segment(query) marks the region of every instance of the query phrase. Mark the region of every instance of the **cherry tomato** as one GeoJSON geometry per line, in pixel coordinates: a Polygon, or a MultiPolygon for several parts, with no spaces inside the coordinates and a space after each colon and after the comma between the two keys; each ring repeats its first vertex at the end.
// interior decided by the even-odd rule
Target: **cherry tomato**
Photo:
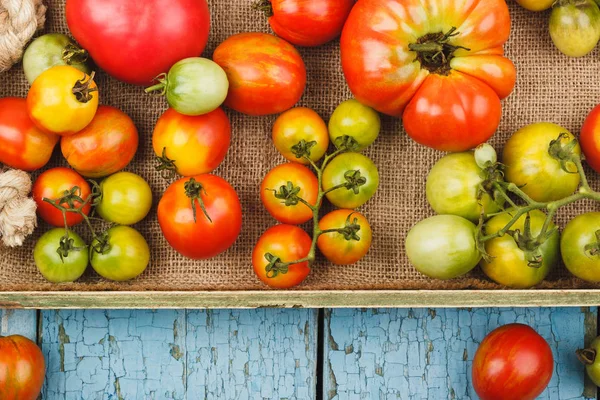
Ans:
{"type": "Polygon", "coordinates": [[[306,85],[306,68],[299,53],[291,44],[275,36],[263,33],[242,33],[230,37],[217,47],[213,55],[213,60],[225,70],[230,84],[228,94],[225,105],[241,113],[251,115],[265,115],[281,113],[291,108],[300,100],[306,85]]]}
{"type": "Polygon", "coordinates": [[[577,352],[578,356],[585,366],[586,372],[589,377],[596,386],[600,386],[600,337],[596,337],[590,344],[586,349],[578,350],[577,352]]]}
{"type": "MultiPolygon", "coordinates": [[[[550,143],[558,138],[563,132],[569,136],[560,140],[562,144],[566,144],[574,140],[574,136],[564,128],[552,123],[537,123],[522,128],[515,133],[506,144],[503,153],[503,162],[506,166],[506,180],[515,184],[535,201],[544,202],[559,200],[572,194],[579,187],[580,177],[577,173],[577,167],[571,162],[566,163],[567,171],[563,170],[560,161],[552,157],[549,153],[550,143]]],[[[578,144],[574,149],[576,154],[581,154],[581,150],[578,144]]]]}
{"type": "Polygon", "coordinates": [[[551,8],[555,0],[516,0],[521,6],[528,10],[533,11],[543,11],[548,9],[551,8]]]}
{"type": "Polygon", "coordinates": [[[82,238],[73,231],[68,230],[68,251],[64,254],[58,251],[62,249],[61,240],[65,235],[65,228],[54,228],[41,236],[36,243],[34,249],[34,260],[37,267],[41,274],[50,282],[55,283],[73,282],[80,278],[86,270],[88,263],[88,249],[82,238]]]}
{"type": "Polygon", "coordinates": [[[580,143],[587,162],[596,172],[600,172],[600,105],[597,105],[590,113],[587,117],[581,129],[580,139],[580,143]]]}
{"type": "Polygon", "coordinates": [[[138,175],[128,172],[120,172],[109,176],[100,183],[101,198],[94,208],[101,217],[107,221],[122,225],[132,225],[140,221],[146,217],[150,210],[152,205],[152,192],[150,187],[146,181],[138,175]]]}
{"type": "Polygon", "coordinates": [[[0,99],[0,162],[14,168],[21,169],[27,171],[34,171],[46,165],[50,158],[54,148],[60,137],[53,134],[45,132],[36,127],[28,116],[27,109],[26,100],[20,98],[8,97],[0,99]]]}
{"type": "Polygon", "coordinates": [[[281,270],[276,267],[269,267],[270,262],[266,259],[268,254],[282,262],[292,262],[307,257],[310,251],[312,241],[310,237],[305,231],[298,227],[290,225],[277,225],[270,228],[262,234],[254,248],[252,256],[253,269],[258,278],[264,283],[273,288],[286,289],[296,286],[303,282],[310,273],[310,268],[307,262],[303,262],[289,265],[286,270],[281,270]]]}
{"type": "Polygon", "coordinates": [[[241,230],[242,222],[242,209],[237,193],[226,181],[215,175],[206,174],[178,180],[171,184],[165,192],[158,205],[158,220],[162,231],[166,239],[174,249],[184,256],[193,259],[205,259],[214,257],[230,248],[235,242],[241,230]]]}
{"type": "Polygon", "coordinates": [[[550,381],[553,373],[554,362],[552,352],[549,345],[537,332],[527,325],[519,324],[508,324],[495,329],[484,338],[477,350],[473,359],[472,376],[474,388],[481,400],[497,400],[506,399],[533,400],[542,393],[550,381]]]}
{"type": "Polygon", "coordinates": [[[231,127],[229,119],[223,110],[219,108],[207,114],[196,116],[186,116],[170,108],[160,117],[155,127],[152,141],[154,151],[157,157],[163,158],[164,155],[168,160],[163,159],[162,163],[165,167],[169,167],[169,161],[179,174],[186,176],[198,175],[210,172],[217,168],[225,158],[230,144],[231,134],[231,127]]]}
{"type": "Polygon", "coordinates": [[[317,244],[320,251],[329,261],[337,265],[345,265],[354,264],[365,256],[368,252],[370,248],[372,240],[372,230],[366,218],[361,214],[352,210],[343,209],[339,209],[325,215],[319,222],[319,229],[323,231],[334,229],[345,229],[345,232],[330,232],[321,234],[318,239],[317,244]]]}
{"type": "Polygon", "coordinates": [[[79,132],[73,135],[61,138],[61,150],[64,157],[74,170],[86,177],[97,178],[107,176],[123,169],[131,162],[137,150],[139,141],[138,132],[131,118],[117,108],[106,106],[100,106],[92,122],[79,132]]]}
{"type": "Polygon", "coordinates": [[[310,220],[313,216],[312,210],[304,203],[297,201],[298,197],[303,199],[311,205],[316,206],[319,186],[317,178],[312,171],[306,167],[296,163],[286,163],[273,168],[265,177],[262,182],[260,191],[261,201],[269,213],[278,221],[282,223],[296,225],[304,223],[310,220]]]}
{"type": "MultiPolygon", "coordinates": [[[[57,208],[42,199],[46,198],[56,201],[66,196],[70,193],[86,202],[91,193],[91,189],[89,184],[78,173],[71,169],[62,167],[56,167],[48,170],[39,175],[33,185],[32,191],[33,197],[37,205],[37,213],[42,219],[53,226],[64,227],[65,223],[62,212],[57,208]]],[[[72,226],[78,224],[83,221],[83,217],[75,212],[66,212],[66,222],[67,226],[72,226]]],[[[91,207],[91,202],[88,202],[81,210],[85,215],[89,214],[91,207]]],[[[74,199],[73,204],[73,208],[79,208],[83,203],[74,199]]],[[[67,202],[64,202],[59,205],[66,208],[71,208],[67,202]]]]}
{"type": "Polygon", "coordinates": [[[43,385],[45,374],[45,363],[43,354],[39,347],[32,341],[20,335],[11,335],[13,336],[0,337],[0,399],[5,400],[36,400],[40,394],[43,385]]]}
{"type": "Polygon", "coordinates": [[[583,0],[576,2],[555,2],[550,18],[549,27],[550,36],[556,47],[564,54],[571,57],[581,57],[591,52],[596,46],[600,38],[600,9],[594,0],[583,0]]]}
{"type": "Polygon", "coordinates": [[[326,152],[329,145],[329,139],[327,127],[321,117],[314,111],[308,108],[302,107],[297,107],[289,110],[280,115],[274,123],[272,135],[274,144],[277,149],[287,160],[304,164],[309,164],[309,161],[302,157],[297,157],[299,149],[297,145],[303,140],[306,144],[307,149],[310,151],[310,159],[315,162],[321,159],[326,152]]]}
{"type": "Polygon", "coordinates": [[[352,138],[356,141],[358,146],[354,151],[361,151],[372,144],[377,138],[380,132],[380,118],[377,112],[371,108],[363,105],[355,99],[351,99],[340,104],[335,110],[329,122],[329,134],[332,142],[338,147],[340,147],[341,141],[344,136],[348,136],[352,138]]]}
{"type": "Polygon", "coordinates": [[[365,180],[363,185],[357,186],[356,192],[351,188],[341,187],[331,191],[326,194],[327,199],[336,207],[354,209],[366,203],[375,193],[379,185],[379,174],[376,166],[370,159],[359,153],[344,153],[334,158],[325,168],[323,172],[323,190],[327,191],[339,185],[348,184],[356,180],[358,175],[365,180]]]}
{"type": "Polygon", "coordinates": [[[140,275],[148,266],[150,259],[150,249],[145,239],[139,232],[132,228],[127,226],[116,226],[111,228],[106,232],[108,240],[107,248],[101,251],[97,251],[99,244],[98,240],[94,240],[90,246],[89,257],[92,266],[98,274],[107,279],[115,281],[125,281],[130,280],[140,275]]]}
{"type": "Polygon", "coordinates": [[[600,246],[598,233],[600,234],[600,212],[591,212],[578,216],[569,222],[562,233],[560,246],[562,258],[566,267],[572,274],[581,279],[592,282],[600,282],[600,246]]]}

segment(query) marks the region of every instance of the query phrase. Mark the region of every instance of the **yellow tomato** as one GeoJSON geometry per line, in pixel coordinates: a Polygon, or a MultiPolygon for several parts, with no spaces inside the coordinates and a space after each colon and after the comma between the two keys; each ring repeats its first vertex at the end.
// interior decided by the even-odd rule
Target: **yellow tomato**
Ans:
{"type": "Polygon", "coordinates": [[[524,8],[531,11],[542,11],[551,8],[555,0],[516,0],[518,4],[519,4],[524,8]]]}
{"type": "Polygon", "coordinates": [[[63,136],[75,134],[87,126],[93,119],[97,111],[99,98],[96,84],[92,77],[71,66],[56,66],[47,70],[38,76],[33,83],[28,93],[27,100],[27,109],[30,117],[36,126],[45,131],[63,136]]]}
{"type": "Polygon", "coordinates": [[[295,153],[294,148],[302,139],[306,143],[310,143],[310,159],[315,162],[323,157],[329,145],[329,138],[327,126],[320,116],[314,111],[308,108],[302,107],[298,107],[287,111],[280,115],[274,123],[272,135],[275,147],[287,160],[304,164],[309,164],[309,161],[304,158],[298,158],[295,153]]]}

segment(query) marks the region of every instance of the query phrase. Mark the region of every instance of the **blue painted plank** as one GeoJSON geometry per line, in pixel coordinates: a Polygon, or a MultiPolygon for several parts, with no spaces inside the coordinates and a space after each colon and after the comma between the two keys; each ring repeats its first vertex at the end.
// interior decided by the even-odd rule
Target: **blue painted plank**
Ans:
{"type": "Polygon", "coordinates": [[[34,310],[11,310],[13,309],[6,310],[0,309],[0,336],[6,336],[16,334],[24,336],[34,341],[37,339],[37,312],[34,310]]]}
{"type": "Polygon", "coordinates": [[[538,398],[555,400],[584,399],[584,370],[573,353],[584,344],[586,310],[575,308],[538,308],[532,309],[426,309],[326,310],[325,331],[324,399],[336,400],[359,399],[477,399],[471,384],[471,367],[474,354],[481,340],[493,329],[504,324],[515,322],[525,323],[535,328],[550,344],[555,358],[555,372],[547,390],[538,398]]]}

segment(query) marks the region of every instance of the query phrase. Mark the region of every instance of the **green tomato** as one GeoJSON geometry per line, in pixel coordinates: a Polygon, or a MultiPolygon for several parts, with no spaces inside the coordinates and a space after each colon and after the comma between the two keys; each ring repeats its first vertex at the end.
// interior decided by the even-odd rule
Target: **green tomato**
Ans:
{"type": "Polygon", "coordinates": [[[108,236],[108,249],[101,253],[95,249],[99,244],[97,240],[93,241],[90,247],[90,256],[91,265],[98,274],[107,279],[117,281],[126,281],[134,278],[138,276],[147,268],[150,258],[150,249],[145,239],[139,232],[132,228],[127,226],[117,226],[110,229],[106,232],[108,236]]]}
{"type": "Polygon", "coordinates": [[[146,181],[138,175],[128,172],[118,172],[108,177],[101,182],[100,187],[102,195],[99,202],[96,206],[96,210],[100,216],[107,221],[122,225],[131,225],[140,221],[146,217],[150,210],[152,205],[152,193],[150,187],[146,181]]]}
{"type": "Polygon", "coordinates": [[[42,235],[36,243],[34,249],[34,260],[37,267],[41,274],[50,282],[55,283],[73,282],[79,278],[84,272],[88,264],[88,252],[86,244],[81,237],[74,232],[69,230],[68,235],[72,247],[68,254],[61,258],[58,250],[60,247],[61,238],[65,235],[65,228],[55,228],[42,235]]]}
{"type": "Polygon", "coordinates": [[[325,167],[322,177],[324,191],[330,190],[336,186],[348,183],[359,175],[365,180],[365,183],[357,188],[357,193],[351,188],[341,187],[331,191],[326,194],[327,199],[334,205],[340,208],[349,209],[354,209],[366,203],[375,193],[379,185],[379,174],[376,166],[370,159],[359,153],[350,152],[344,153],[336,157],[325,167]]]}
{"type": "Polygon", "coordinates": [[[591,282],[600,282],[600,263],[599,242],[596,232],[600,232],[600,212],[590,212],[576,217],[568,223],[563,232],[561,240],[561,254],[566,267],[572,274],[581,279],[591,282]]]}
{"type": "Polygon", "coordinates": [[[380,130],[380,118],[378,113],[370,107],[363,105],[356,100],[352,99],[342,103],[336,108],[329,121],[329,135],[332,142],[339,148],[340,146],[340,141],[343,136],[349,136],[355,139],[358,144],[358,148],[352,150],[361,151],[372,144],[378,137],[380,130]]]}
{"type": "Polygon", "coordinates": [[[225,100],[228,93],[229,83],[225,71],[217,64],[209,59],[197,57],[190,57],[173,64],[167,75],[159,79],[159,83],[146,89],[146,93],[160,89],[166,96],[168,104],[179,113],[192,116],[207,114],[218,108],[225,100]]]}
{"type": "Polygon", "coordinates": [[[437,215],[421,221],[411,228],[406,238],[405,245],[406,253],[410,261],[418,271],[432,278],[446,280],[458,277],[467,273],[477,265],[481,257],[476,245],[476,225],[464,218],[453,215],[437,215]]]}
{"type": "MultiPolygon", "coordinates": [[[[430,171],[426,184],[426,193],[428,202],[437,214],[450,214],[460,216],[474,222],[478,221],[480,214],[480,208],[478,198],[479,185],[483,182],[483,171],[477,165],[473,152],[449,154],[439,160],[430,171]]],[[[481,199],[486,215],[499,211],[499,207],[487,193],[481,199]]]]}
{"type": "Polygon", "coordinates": [[[592,0],[586,0],[568,1],[560,0],[554,7],[551,14],[549,27],[550,35],[556,47],[564,54],[571,57],[581,57],[587,54],[593,50],[600,39],[600,10],[597,4],[592,0]]]}
{"type": "Polygon", "coordinates": [[[580,350],[576,353],[581,354],[586,356],[585,359],[580,359],[584,362],[587,374],[592,381],[596,386],[600,386],[600,337],[596,337],[591,343],[585,350],[580,350]]]}
{"type": "Polygon", "coordinates": [[[36,38],[27,48],[23,56],[23,68],[27,79],[30,84],[43,72],[54,66],[62,66],[69,65],[89,75],[91,73],[91,69],[87,62],[88,56],[86,51],[78,47],[76,43],[67,36],[59,33],[51,33],[36,38]]]}

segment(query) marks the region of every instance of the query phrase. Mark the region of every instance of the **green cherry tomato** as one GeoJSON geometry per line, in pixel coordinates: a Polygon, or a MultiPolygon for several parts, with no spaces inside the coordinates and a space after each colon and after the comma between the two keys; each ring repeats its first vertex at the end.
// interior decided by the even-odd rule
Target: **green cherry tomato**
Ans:
{"type": "Polygon", "coordinates": [[[149,212],[152,205],[152,192],[147,182],[138,175],[128,172],[118,172],[108,177],[101,182],[100,187],[102,195],[99,202],[96,207],[96,210],[100,216],[107,221],[122,225],[131,225],[140,221],[146,217],[149,212]]]}
{"type": "Polygon", "coordinates": [[[556,47],[564,54],[571,57],[581,57],[587,54],[593,50],[600,39],[600,10],[597,4],[592,0],[586,0],[568,1],[563,0],[556,2],[551,14],[549,28],[550,35],[556,47]]]}
{"type": "MultiPolygon", "coordinates": [[[[481,266],[484,273],[497,283],[512,288],[520,289],[532,287],[540,283],[557,264],[560,256],[559,251],[560,234],[556,231],[540,248],[543,259],[541,266],[537,267],[530,266],[523,250],[521,250],[512,236],[508,234],[485,242],[485,249],[490,257],[490,263],[482,259],[481,266]]],[[[513,217],[508,213],[495,216],[486,223],[484,230],[485,235],[494,234],[506,226],[513,217]]],[[[530,213],[531,232],[534,237],[539,235],[546,218],[545,214],[537,209],[530,213]]],[[[522,216],[510,229],[524,232],[526,216],[522,216]]],[[[554,223],[550,223],[549,229],[555,228],[554,223]]]]}
{"type": "Polygon", "coordinates": [[[481,257],[476,245],[476,225],[464,218],[453,215],[437,215],[421,221],[411,228],[406,238],[405,245],[406,253],[410,261],[418,271],[432,278],[446,280],[458,277],[472,270],[478,263],[481,257]]]}
{"type": "Polygon", "coordinates": [[[351,136],[358,144],[358,148],[352,150],[361,151],[372,144],[378,137],[380,130],[380,118],[378,113],[370,107],[363,105],[355,99],[351,99],[342,103],[336,108],[329,121],[329,133],[331,141],[339,148],[340,146],[340,141],[343,136],[351,136]]]}
{"type": "Polygon", "coordinates": [[[107,230],[108,240],[108,249],[101,253],[94,249],[99,244],[97,240],[93,241],[90,247],[90,255],[91,265],[98,274],[107,279],[115,281],[126,281],[134,278],[141,274],[147,267],[150,259],[150,249],[145,239],[139,232],[132,228],[127,226],[117,226],[107,230]]]}
{"type": "MultiPolygon", "coordinates": [[[[477,223],[480,215],[480,208],[478,198],[479,185],[483,182],[483,170],[477,166],[473,152],[447,154],[437,162],[431,170],[427,178],[426,187],[427,200],[436,213],[457,215],[477,223]]],[[[494,213],[499,211],[499,207],[488,194],[484,194],[481,200],[486,214],[494,213]]]]}
{"type": "Polygon", "coordinates": [[[344,153],[334,158],[325,168],[323,172],[323,190],[327,191],[339,185],[350,183],[354,181],[362,181],[365,183],[355,187],[356,191],[352,188],[341,187],[331,191],[326,194],[327,199],[338,208],[354,209],[366,203],[375,193],[379,185],[379,174],[376,166],[370,159],[359,153],[350,152],[344,153]]]}
{"type": "Polygon", "coordinates": [[[36,243],[34,249],[34,260],[37,267],[41,274],[50,282],[55,283],[73,282],[79,278],[84,272],[88,264],[88,250],[86,245],[82,238],[74,232],[69,230],[68,235],[72,248],[67,254],[61,258],[59,252],[61,238],[65,235],[65,228],[55,228],[42,235],[36,243]]]}
{"type": "Polygon", "coordinates": [[[206,114],[215,110],[226,100],[229,84],[225,71],[217,64],[209,59],[197,57],[190,57],[182,60],[174,64],[166,75],[160,79],[158,84],[146,89],[146,93],[161,89],[166,96],[168,104],[179,113],[186,115],[194,116],[206,114]]]}
{"type": "Polygon", "coordinates": [[[572,274],[581,279],[591,282],[600,282],[600,246],[597,231],[600,235],[600,212],[591,212],[585,214],[579,215],[568,223],[563,232],[561,239],[561,254],[566,267],[572,274]]]}
{"type": "Polygon", "coordinates": [[[91,69],[87,62],[88,56],[87,51],[82,49],[71,39],[65,35],[57,33],[52,33],[43,35],[35,39],[27,48],[23,56],[23,68],[27,79],[30,84],[43,72],[54,66],[62,66],[69,65],[89,75],[91,73],[91,69]]]}

